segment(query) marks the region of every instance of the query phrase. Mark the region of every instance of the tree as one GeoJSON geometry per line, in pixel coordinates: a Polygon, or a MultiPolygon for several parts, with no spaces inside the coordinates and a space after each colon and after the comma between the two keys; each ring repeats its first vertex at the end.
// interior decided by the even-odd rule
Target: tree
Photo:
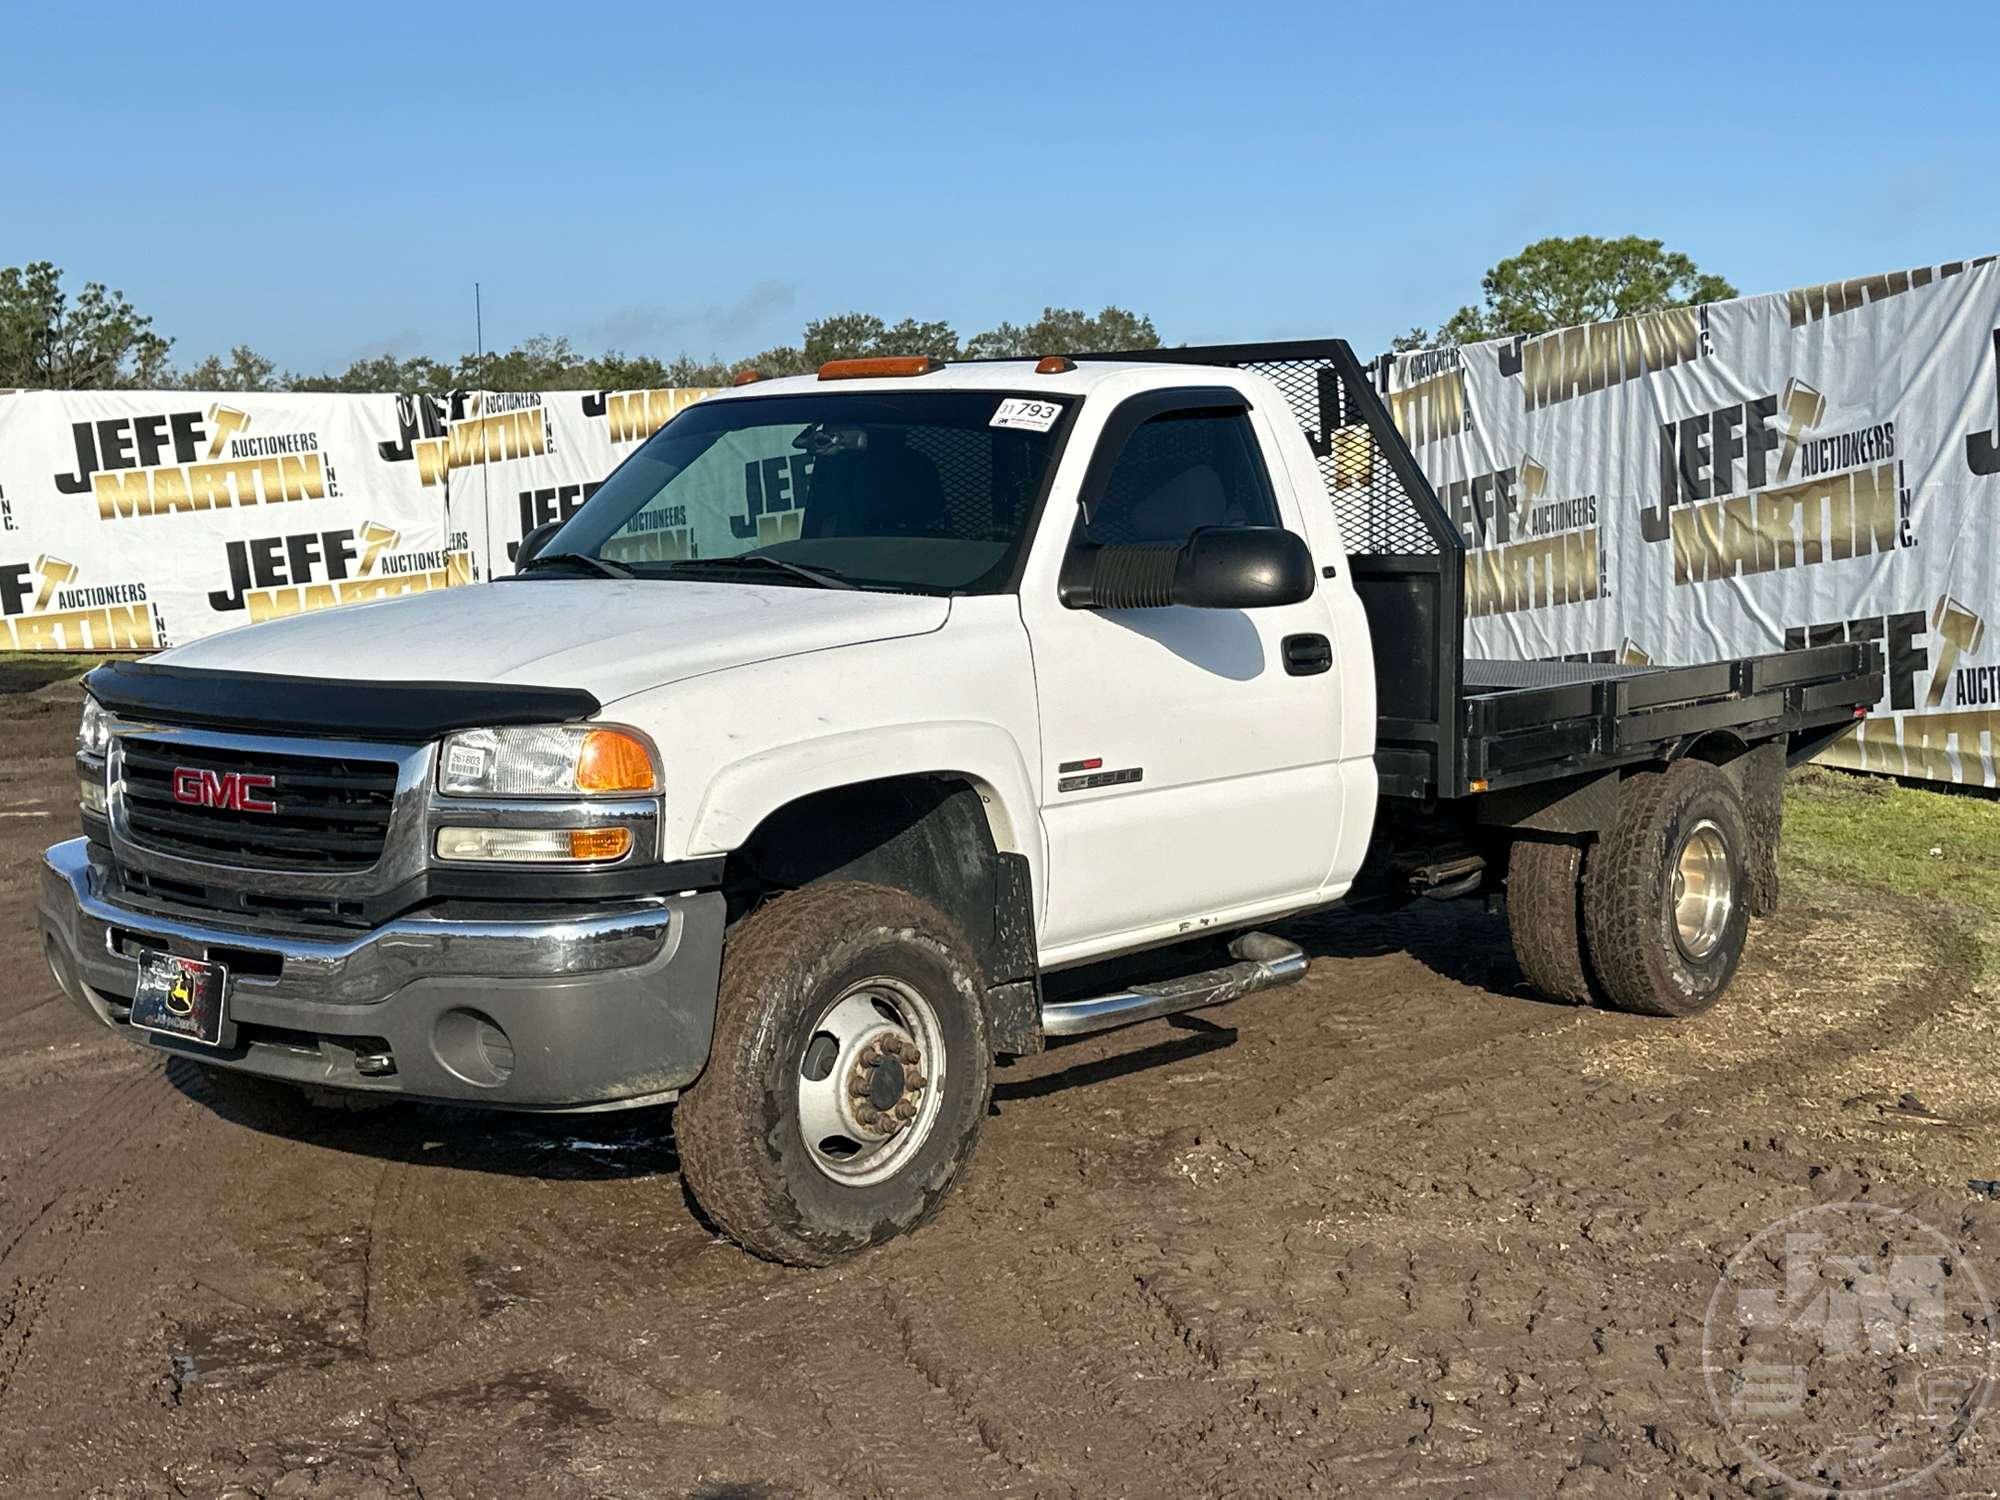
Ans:
{"type": "MultiPolygon", "coordinates": [[[[1463,306],[1439,329],[1436,344],[1451,345],[1516,335],[1534,335],[1569,326],[1725,299],[1738,295],[1735,287],[1721,277],[1701,272],[1687,254],[1665,250],[1662,240],[1628,236],[1618,239],[1578,236],[1540,240],[1498,263],[1482,277],[1483,307],[1463,306]]],[[[1397,341],[1396,348],[1422,347],[1405,342],[1424,331],[1414,330],[1397,341]]]]}
{"type": "Polygon", "coordinates": [[[122,293],[95,282],[86,283],[73,300],[62,290],[60,269],[47,261],[0,269],[0,387],[39,387],[71,389],[158,386],[168,378],[166,359],[172,342],[151,332],[152,319],[137,312],[122,293]]]}
{"type": "Polygon", "coordinates": [[[274,380],[275,364],[244,345],[237,345],[231,350],[227,362],[219,355],[210,355],[191,369],[175,376],[170,383],[178,388],[195,391],[263,392],[284,388],[282,383],[274,380]]]}
{"type": "Polygon", "coordinates": [[[1045,307],[1040,318],[1025,328],[1005,322],[966,341],[965,352],[969,358],[1022,358],[1058,354],[1111,352],[1158,347],[1161,341],[1152,320],[1109,305],[1092,318],[1080,310],[1045,307]]]}
{"type": "Polygon", "coordinates": [[[920,322],[909,317],[892,326],[877,315],[851,312],[808,322],[799,346],[777,346],[718,371],[723,382],[744,370],[753,370],[765,377],[809,373],[830,360],[905,355],[929,355],[943,360],[959,357],[959,338],[952,326],[942,321],[920,322]]]}
{"type": "Polygon", "coordinates": [[[495,352],[463,356],[452,373],[452,384],[458,388],[503,391],[525,391],[593,388],[594,382],[588,379],[588,362],[561,336],[535,335],[504,354],[495,352]]]}
{"type": "Polygon", "coordinates": [[[403,359],[389,352],[369,358],[356,360],[343,373],[308,376],[288,372],[277,381],[278,388],[304,392],[377,393],[442,392],[452,385],[452,369],[423,355],[403,359]]]}
{"type": "Polygon", "coordinates": [[[1018,357],[1159,347],[1159,334],[1150,319],[1112,305],[1091,316],[1079,309],[1048,307],[1026,327],[1004,322],[963,342],[949,322],[906,317],[893,325],[873,313],[849,312],[808,322],[797,345],[782,345],[734,362],[682,353],[671,359],[613,350],[588,358],[562,336],[535,335],[509,350],[463,355],[453,362],[387,353],[356,359],[344,371],[312,374],[277,369],[274,362],[242,343],[180,371],[166,365],[172,342],[151,332],[151,319],[137,313],[121,294],[89,282],[72,302],[61,289],[61,271],[46,261],[0,271],[0,386],[77,388],[110,386],[236,392],[440,393],[452,389],[525,390],[613,390],[723,386],[748,369],[767,376],[809,373],[831,359],[927,354],[940,359],[1018,357]]]}

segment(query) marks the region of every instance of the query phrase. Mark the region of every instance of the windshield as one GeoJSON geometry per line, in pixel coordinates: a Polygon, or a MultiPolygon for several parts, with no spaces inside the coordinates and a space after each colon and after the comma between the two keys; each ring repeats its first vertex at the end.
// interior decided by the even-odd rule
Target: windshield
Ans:
{"type": "Polygon", "coordinates": [[[535,560],[537,565],[580,553],[636,575],[940,592],[994,592],[1008,588],[1035,509],[1054,464],[1077,397],[1033,398],[991,392],[901,391],[863,394],[825,393],[698,402],[661,429],[610,476],[535,560]]]}

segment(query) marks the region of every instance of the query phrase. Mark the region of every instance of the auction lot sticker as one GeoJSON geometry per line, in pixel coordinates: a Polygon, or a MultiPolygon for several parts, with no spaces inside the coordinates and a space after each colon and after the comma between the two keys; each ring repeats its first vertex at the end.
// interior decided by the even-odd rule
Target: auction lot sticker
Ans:
{"type": "Polygon", "coordinates": [[[1800,1211],[1761,1231],[1728,1262],[1708,1306],[1703,1332],[1704,1375],[1712,1407],[1747,1461],[1764,1475],[1806,1495],[1884,1495],[1927,1478],[1950,1460],[1984,1414],[1995,1379],[1995,1312],[1979,1276],[1943,1235],[1917,1217],[1885,1205],[1845,1201],[1800,1211]]]}
{"type": "Polygon", "coordinates": [[[1024,398],[1009,398],[1000,402],[989,424],[991,427],[1019,429],[1046,433],[1061,415],[1063,407],[1062,403],[1024,398]]]}

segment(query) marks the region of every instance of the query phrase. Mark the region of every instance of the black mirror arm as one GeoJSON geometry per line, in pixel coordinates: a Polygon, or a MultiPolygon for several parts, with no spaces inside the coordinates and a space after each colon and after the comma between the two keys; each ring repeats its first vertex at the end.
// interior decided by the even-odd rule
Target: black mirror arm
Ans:
{"type": "Polygon", "coordinates": [[[1066,556],[1059,577],[1059,599],[1066,607],[1088,609],[1158,608],[1173,605],[1175,584],[1186,548],[1172,544],[1105,546],[1086,544],[1074,545],[1066,556]]]}

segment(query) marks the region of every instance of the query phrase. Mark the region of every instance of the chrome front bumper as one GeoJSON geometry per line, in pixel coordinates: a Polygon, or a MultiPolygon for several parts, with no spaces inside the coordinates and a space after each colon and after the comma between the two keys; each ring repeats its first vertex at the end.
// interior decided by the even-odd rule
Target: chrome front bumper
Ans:
{"type": "Polygon", "coordinates": [[[670,1098],[701,1072],[712,1030],[724,913],[723,897],[714,892],[620,904],[601,911],[506,920],[408,916],[351,936],[272,934],[127,908],[105,894],[103,872],[93,869],[87,841],[76,838],[46,852],[40,890],[40,923],[50,966],[65,993],[92,1016],[144,1045],[292,1082],[527,1109],[596,1108],[670,1098]],[[205,1048],[135,1030],[126,1021],[143,951],[210,959],[230,969],[227,1046],[205,1048]]]}

